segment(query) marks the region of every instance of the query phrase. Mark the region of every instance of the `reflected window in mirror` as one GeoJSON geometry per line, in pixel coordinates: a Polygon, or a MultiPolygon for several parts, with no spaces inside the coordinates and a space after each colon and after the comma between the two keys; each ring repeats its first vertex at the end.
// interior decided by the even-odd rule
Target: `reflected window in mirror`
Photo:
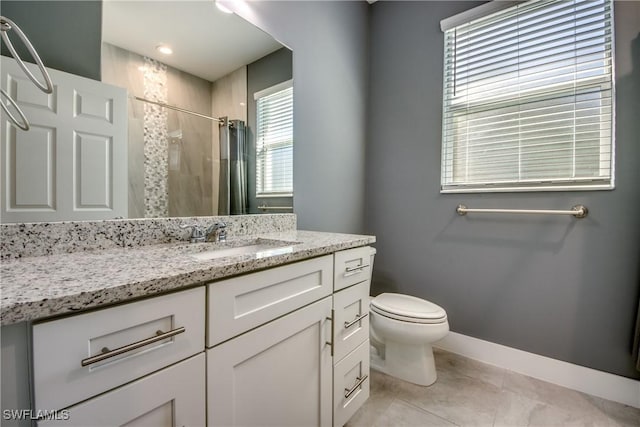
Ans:
{"type": "Polygon", "coordinates": [[[291,197],[293,189],[293,82],[289,80],[254,94],[257,116],[256,143],[256,197],[291,197]]]}

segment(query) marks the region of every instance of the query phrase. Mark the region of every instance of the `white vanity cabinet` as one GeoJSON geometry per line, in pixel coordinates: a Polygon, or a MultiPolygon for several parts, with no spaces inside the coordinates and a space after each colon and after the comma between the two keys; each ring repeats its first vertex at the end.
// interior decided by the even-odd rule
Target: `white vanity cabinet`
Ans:
{"type": "Polygon", "coordinates": [[[371,247],[352,249],[292,264],[213,283],[208,286],[207,391],[208,426],[252,426],[267,425],[290,426],[343,426],[369,396],[369,300],[371,247]]]}
{"type": "Polygon", "coordinates": [[[139,426],[343,426],[369,396],[369,300],[371,247],[360,247],[217,281],[194,288],[48,321],[33,324],[33,396],[36,410],[55,411],[65,419],[39,420],[39,426],[99,426],[116,425],[139,426]]]}

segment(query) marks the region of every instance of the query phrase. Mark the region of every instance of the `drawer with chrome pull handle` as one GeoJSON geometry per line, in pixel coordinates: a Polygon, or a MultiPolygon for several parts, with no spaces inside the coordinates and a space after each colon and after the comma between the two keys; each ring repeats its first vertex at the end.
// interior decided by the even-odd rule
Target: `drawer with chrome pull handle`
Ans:
{"type": "Polygon", "coordinates": [[[333,329],[334,341],[335,345],[334,350],[334,360],[338,361],[354,349],[369,337],[369,280],[334,293],[333,298],[334,316],[335,320],[333,329]]]}
{"type": "Polygon", "coordinates": [[[196,288],[116,306],[34,324],[32,333],[35,407],[56,410],[64,408],[185,359],[204,350],[205,304],[205,287],[196,288]]]}
{"type": "Polygon", "coordinates": [[[359,247],[338,252],[335,253],[334,260],[334,290],[339,290],[353,285],[366,280],[370,280],[372,265],[372,248],[368,247],[359,247]]]}
{"type": "Polygon", "coordinates": [[[369,350],[369,340],[367,339],[334,366],[334,426],[343,426],[353,415],[362,404],[366,401],[369,396],[369,387],[370,383],[369,378],[370,373],[369,350]]]}

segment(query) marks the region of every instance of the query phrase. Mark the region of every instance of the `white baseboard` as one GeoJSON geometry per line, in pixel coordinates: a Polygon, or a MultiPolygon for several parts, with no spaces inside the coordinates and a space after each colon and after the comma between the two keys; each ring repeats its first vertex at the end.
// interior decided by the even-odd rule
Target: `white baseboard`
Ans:
{"type": "Polygon", "coordinates": [[[437,342],[434,346],[450,352],[555,384],[609,400],[640,408],[640,381],[596,370],[524,351],[456,333],[451,331],[445,338],[437,342]]]}

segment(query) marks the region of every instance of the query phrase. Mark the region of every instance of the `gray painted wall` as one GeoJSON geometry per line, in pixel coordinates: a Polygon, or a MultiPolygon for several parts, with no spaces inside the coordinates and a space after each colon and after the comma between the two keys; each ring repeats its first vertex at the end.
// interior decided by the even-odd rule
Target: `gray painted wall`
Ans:
{"type": "Polygon", "coordinates": [[[639,126],[640,74],[640,2],[616,2],[616,71],[617,75],[616,184],[615,191],[445,195],[439,193],[440,165],[443,38],[438,21],[474,6],[471,2],[429,2],[376,2],[371,9],[371,91],[367,155],[366,230],[379,238],[372,292],[396,291],[426,298],[446,308],[452,331],[508,346],[629,377],[640,378],[632,363],[631,345],[640,287],[640,221],[634,211],[640,210],[639,126]],[[588,218],[525,216],[459,216],[453,211],[460,202],[472,207],[567,209],[576,204],[584,204],[591,210],[588,218]]]}
{"type": "MultiPolygon", "coordinates": [[[[282,197],[256,198],[256,165],[255,134],[257,127],[257,104],[254,98],[254,93],[292,79],[292,51],[286,48],[282,48],[252,63],[247,65],[247,125],[248,159],[247,163],[248,175],[248,199],[249,213],[264,213],[258,210],[258,206],[264,204],[271,206],[292,206],[292,197],[282,197]]],[[[281,211],[273,210],[266,213],[288,213],[288,210],[281,211]]]]}
{"type": "Polygon", "coordinates": [[[294,206],[299,228],[326,231],[363,232],[364,210],[365,144],[368,62],[368,4],[363,1],[332,2],[314,1],[287,2],[286,1],[228,3],[241,16],[269,33],[279,41],[293,50],[294,104],[294,206]]]}
{"type": "MultiPolygon", "coordinates": [[[[93,79],[100,80],[100,65],[102,6],[101,1],[37,1],[29,0],[15,1],[1,0],[0,5],[0,13],[15,22],[26,35],[36,49],[44,63],[48,67],[93,79]]],[[[13,33],[9,32],[10,37],[16,48],[23,59],[33,62],[13,33]]],[[[3,46],[2,55],[9,56],[8,50],[3,46]]]]}

